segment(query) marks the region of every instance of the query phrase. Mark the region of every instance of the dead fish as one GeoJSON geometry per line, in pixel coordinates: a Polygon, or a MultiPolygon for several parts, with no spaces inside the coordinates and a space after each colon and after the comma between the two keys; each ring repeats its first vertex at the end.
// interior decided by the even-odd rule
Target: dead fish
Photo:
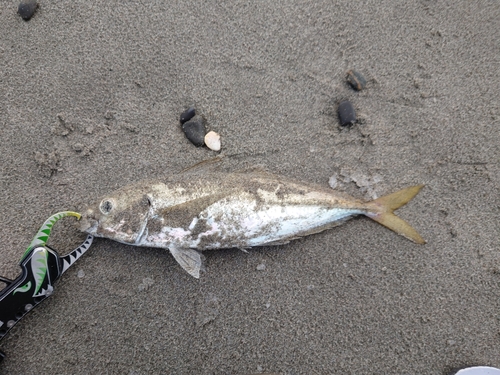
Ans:
{"type": "Polygon", "coordinates": [[[424,239],[406,222],[392,212],[408,202],[422,189],[423,185],[413,186],[369,202],[364,202],[347,195],[322,186],[299,182],[261,170],[251,170],[234,173],[210,172],[202,174],[183,173],[155,181],[138,182],[115,191],[87,209],[81,219],[81,230],[94,236],[107,238],[130,245],[163,248],[168,249],[180,265],[195,278],[199,278],[203,260],[200,251],[224,248],[236,248],[245,249],[256,246],[285,244],[292,240],[328,229],[341,224],[353,216],[364,215],[419,244],[425,243],[424,239]]]}

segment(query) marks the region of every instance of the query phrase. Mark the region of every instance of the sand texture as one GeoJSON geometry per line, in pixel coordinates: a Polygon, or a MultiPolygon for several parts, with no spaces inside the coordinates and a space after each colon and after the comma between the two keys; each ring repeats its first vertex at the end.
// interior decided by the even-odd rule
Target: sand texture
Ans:
{"type": "MultiPolygon", "coordinates": [[[[0,343],[7,356],[0,366],[0,374],[230,374],[275,373],[285,375],[314,374],[448,374],[452,369],[470,365],[500,366],[500,3],[496,1],[440,0],[388,1],[145,1],[43,1],[33,18],[25,22],[17,13],[18,2],[6,0],[0,3],[0,275],[13,278],[20,272],[17,262],[44,219],[61,210],[79,210],[108,192],[132,182],[172,174],[219,153],[192,145],[180,130],[179,115],[192,104],[205,119],[207,128],[221,135],[224,170],[232,171],[256,165],[295,179],[325,185],[337,181],[337,188],[357,198],[387,194],[410,185],[427,185],[412,202],[398,211],[428,242],[419,246],[366,218],[354,219],[339,227],[280,246],[256,248],[246,254],[236,249],[207,252],[206,271],[197,281],[180,268],[167,250],[132,247],[101,239],[56,283],[54,295],[22,320],[0,343]],[[341,129],[336,107],[343,98],[352,101],[359,123],[341,129]],[[356,69],[367,78],[366,89],[355,92],[346,82],[346,71],[356,69]]],[[[85,239],[69,218],[58,224],[49,244],[63,254],[85,239]]]]}

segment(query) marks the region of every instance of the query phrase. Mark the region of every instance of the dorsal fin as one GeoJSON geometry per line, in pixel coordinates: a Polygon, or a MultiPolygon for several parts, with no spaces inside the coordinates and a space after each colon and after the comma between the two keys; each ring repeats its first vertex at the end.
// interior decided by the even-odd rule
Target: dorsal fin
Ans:
{"type": "Polygon", "coordinates": [[[215,167],[219,165],[217,163],[221,162],[224,156],[225,155],[222,155],[209,159],[204,160],[193,165],[182,170],[179,174],[190,173],[197,173],[215,168],[215,167]]]}

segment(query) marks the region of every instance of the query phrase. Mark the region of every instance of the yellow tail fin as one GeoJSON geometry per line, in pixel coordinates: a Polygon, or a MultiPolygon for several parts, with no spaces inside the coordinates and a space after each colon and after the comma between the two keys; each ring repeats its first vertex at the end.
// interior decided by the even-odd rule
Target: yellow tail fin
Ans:
{"type": "Polygon", "coordinates": [[[413,228],[405,221],[394,214],[393,211],[406,204],[422,189],[424,185],[419,185],[417,186],[409,187],[380,198],[368,203],[372,211],[365,215],[390,229],[418,244],[424,244],[426,241],[419,235],[417,231],[413,228]]]}

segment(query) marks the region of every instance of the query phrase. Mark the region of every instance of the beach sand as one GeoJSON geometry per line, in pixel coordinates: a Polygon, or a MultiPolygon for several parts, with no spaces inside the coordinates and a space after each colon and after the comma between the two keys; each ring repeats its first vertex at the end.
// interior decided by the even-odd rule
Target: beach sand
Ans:
{"type": "MultiPolygon", "coordinates": [[[[44,1],[28,23],[17,14],[17,1],[0,2],[0,189],[0,275],[13,278],[20,272],[18,260],[43,221],[60,210],[79,210],[108,192],[132,182],[171,174],[219,154],[190,144],[179,127],[179,114],[192,104],[207,119],[207,128],[221,134],[225,170],[236,170],[259,164],[276,173],[326,186],[333,175],[343,182],[338,188],[358,198],[366,198],[360,178],[377,180],[369,187],[379,196],[419,183],[427,185],[415,199],[397,212],[420,232],[428,244],[417,245],[366,218],[354,219],[339,227],[280,246],[256,248],[246,254],[236,249],[207,252],[206,271],[197,281],[180,268],[167,250],[130,247],[101,238],[56,284],[54,295],[17,324],[0,344],[7,357],[0,365],[0,374],[244,374],[266,372],[281,374],[449,374],[453,369],[478,364],[500,367],[500,97],[500,3],[493,1],[255,1],[44,1]],[[349,99],[358,113],[358,124],[341,129],[336,111],[341,99],[349,99]],[[356,92],[346,84],[346,70],[359,70],[369,81],[365,90],[356,92]]],[[[85,238],[69,217],[57,225],[49,243],[63,255],[85,238]]]]}

